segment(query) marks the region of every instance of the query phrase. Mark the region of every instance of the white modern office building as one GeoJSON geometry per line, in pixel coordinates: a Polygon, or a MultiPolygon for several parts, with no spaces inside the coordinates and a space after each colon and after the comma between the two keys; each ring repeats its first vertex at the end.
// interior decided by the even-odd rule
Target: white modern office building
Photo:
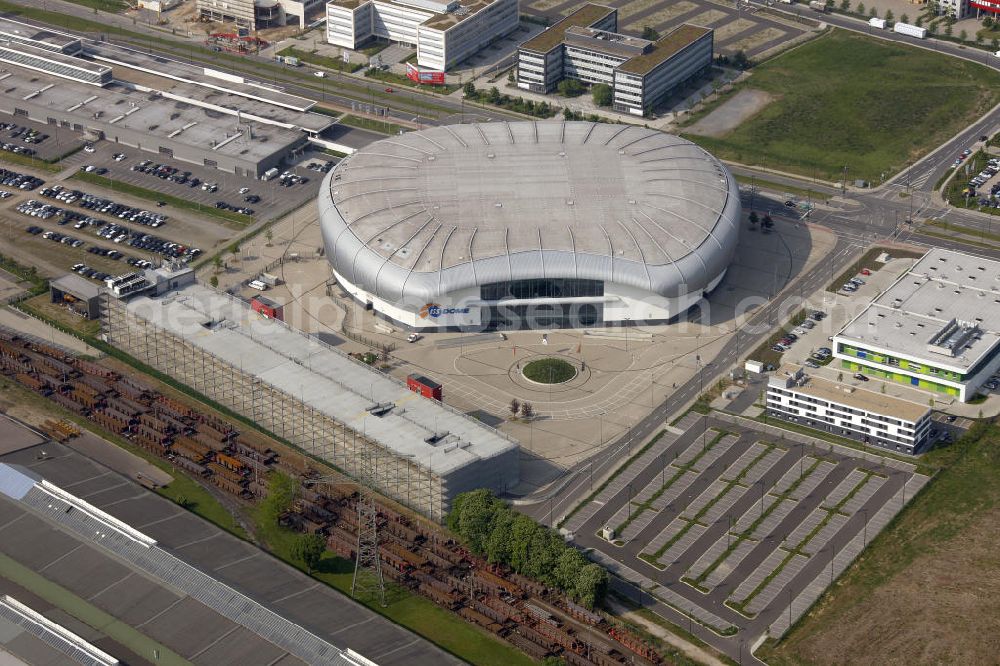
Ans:
{"type": "Polygon", "coordinates": [[[386,319],[417,329],[552,328],[669,320],[687,311],[723,280],[739,239],[740,197],[736,180],[722,163],[691,141],[638,126],[550,121],[468,124],[438,127],[388,138],[365,147],[339,163],[320,188],[319,205],[321,229],[334,276],[348,293],[386,319]]]}
{"type": "Polygon", "coordinates": [[[617,9],[589,3],[543,32],[520,45],[518,53],[518,87],[534,92],[549,93],[565,78],[578,80],[589,85],[604,84],[613,88],[613,108],[617,111],[634,115],[645,115],[680,85],[711,68],[715,35],[711,29],[687,24],[679,26],[655,41],[648,40],[617,33],[617,9]]]}
{"type": "Polygon", "coordinates": [[[784,365],[769,378],[766,393],[766,408],[769,416],[780,418],[876,446],[908,454],[918,453],[927,441],[931,427],[931,411],[928,406],[844,384],[806,375],[800,366],[784,365]]]}
{"type": "Polygon", "coordinates": [[[306,27],[308,19],[313,12],[321,12],[323,0],[196,0],[196,5],[199,16],[202,20],[215,21],[234,24],[238,27],[256,30],[297,24],[302,30],[306,27]]]}
{"type": "Polygon", "coordinates": [[[1000,261],[934,247],[834,337],[833,353],[843,368],[934,393],[951,396],[965,402],[975,397],[985,383],[1000,370],[1000,261]]]}
{"type": "Polygon", "coordinates": [[[424,69],[443,72],[518,28],[518,0],[334,0],[327,4],[327,38],[329,43],[353,50],[372,38],[380,38],[417,48],[417,65],[424,69]]]}

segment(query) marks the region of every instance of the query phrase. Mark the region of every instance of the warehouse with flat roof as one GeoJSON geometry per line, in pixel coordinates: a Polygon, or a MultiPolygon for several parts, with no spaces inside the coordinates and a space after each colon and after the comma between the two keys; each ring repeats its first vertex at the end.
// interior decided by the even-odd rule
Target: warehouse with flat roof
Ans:
{"type": "Polygon", "coordinates": [[[502,493],[519,482],[519,446],[515,440],[448,406],[413,393],[406,384],[276,320],[254,312],[247,303],[196,283],[158,297],[141,296],[126,302],[107,297],[102,308],[102,330],[110,343],[136,358],[186,384],[314,456],[324,459],[356,478],[372,470],[368,479],[380,492],[439,521],[443,519],[456,493],[484,487],[502,493]]]}
{"type": "Polygon", "coordinates": [[[646,115],[681,85],[711,69],[714,44],[714,32],[709,28],[685,24],[677,27],[657,40],[648,40],[617,33],[617,9],[589,3],[543,32],[521,44],[518,51],[517,81],[520,88],[536,92],[551,93],[561,80],[569,78],[589,84],[606,84],[613,89],[613,108],[617,111],[634,115],[646,115]]]}
{"type": "Polygon", "coordinates": [[[966,403],[975,397],[986,382],[1000,370],[1000,262],[947,249],[933,248],[846,326],[833,339],[833,353],[845,369],[904,384],[926,391],[952,396],[966,403]]]}
{"type": "Polygon", "coordinates": [[[626,322],[667,321],[684,313],[723,280],[739,239],[740,197],[735,179],[721,162],[691,141],[638,126],[551,121],[468,124],[438,127],[380,140],[343,159],[328,175],[319,193],[320,224],[333,274],[344,289],[380,315],[414,329],[539,328],[618,325],[626,322]]]}

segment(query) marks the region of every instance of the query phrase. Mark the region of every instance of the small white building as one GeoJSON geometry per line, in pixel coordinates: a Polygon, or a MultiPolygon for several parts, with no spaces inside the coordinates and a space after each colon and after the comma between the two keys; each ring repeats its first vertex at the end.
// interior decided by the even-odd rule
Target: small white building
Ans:
{"type": "Polygon", "coordinates": [[[327,39],[329,43],[354,50],[370,39],[379,38],[416,47],[418,67],[434,71],[443,72],[517,29],[519,23],[518,0],[333,0],[327,4],[327,39]]]}
{"type": "Polygon", "coordinates": [[[929,406],[808,375],[799,366],[783,365],[768,381],[766,396],[766,414],[876,446],[908,454],[916,454],[927,441],[931,424],[931,411],[929,406]]]}

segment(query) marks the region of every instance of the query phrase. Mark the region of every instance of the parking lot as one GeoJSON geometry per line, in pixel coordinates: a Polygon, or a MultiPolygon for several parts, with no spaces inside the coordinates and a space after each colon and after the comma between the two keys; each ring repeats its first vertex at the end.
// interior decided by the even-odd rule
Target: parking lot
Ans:
{"type": "MultiPolygon", "coordinates": [[[[231,239],[234,232],[219,224],[212,224],[190,212],[150,206],[148,202],[109,191],[94,185],[68,180],[58,181],[59,176],[40,174],[37,179],[45,182],[31,190],[23,190],[14,185],[0,185],[0,211],[4,211],[4,233],[0,234],[0,251],[16,254],[23,263],[35,265],[45,274],[54,276],[63,274],[81,263],[97,272],[116,274],[128,271],[139,261],[157,263],[164,258],[194,258],[200,253],[214,250],[231,239]],[[101,236],[113,228],[118,231],[113,235],[101,236]],[[74,247],[73,240],[82,241],[74,247]]],[[[18,167],[18,172],[25,176],[30,169],[18,167]]],[[[0,183],[8,181],[0,171],[0,183]]]]}
{"type": "Polygon", "coordinates": [[[580,546],[596,549],[602,562],[649,593],[665,608],[676,610],[718,633],[752,639],[765,631],[779,636],[798,618],[928,480],[913,465],[779,430],[751,420],[732,416],[704,417],[692,412],[661,436],[636,461],[622,469],[593,499],[583,504],[562,524],[580,546]]]}
{"type": "MultiPolygon", "coordinates": [[[[81,151],[63,161],[66,166],[82,169],[88,166],[108,171],[100,175],[113,180],[182,199],[204,206],[207,212],[214,210],[220,201],[235,207],[251,207],[254,215],[247,216],[246,223],[272,219],[315,198],[323,175],[300,166],[283,169],[308,180],[307,182],[283,187],[277,178],[266,181],[245,177],[157,155],[106,141],[92,143],[94,152],[81,151]],[[178,174],[188,173],[187,183],[179,183],[131,168],[145,161],[175,169],[178,174]],[[252,204],[244,201],[246,196],[260,196],[260,201],[252,204]],[[215,192],[203,189],[202,184],[217,184],[215,192]],[[120,161],[113,157],[118,154],[125,155],[120,161]]],[[[322,154],[308,153],[303,163],[330,158],[322,154]]],[[[170,212],[173,207],[167,206],[165,211],[170,212]]],[[[146,204],[155,206],[155,200],[146,204]]]]}
{"type": "Polygon", "coordinates": [[[85,142],[80,133],[54,125],[49,125],[35,122],[21,116],[5,116],[0,119],[0,150],[7,152],[16,152],[47,161],[52,161],[82,147],[85,142]]]}

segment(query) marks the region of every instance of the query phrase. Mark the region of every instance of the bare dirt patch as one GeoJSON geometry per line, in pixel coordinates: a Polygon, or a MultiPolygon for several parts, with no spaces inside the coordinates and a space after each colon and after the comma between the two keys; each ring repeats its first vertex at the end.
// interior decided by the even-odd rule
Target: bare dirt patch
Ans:
{"type": "Polygon", "coordinates": [[[854,663],[909,664],[951,663],[980,664],[992,662],[1000,650],[1000,635],[997,631],[1000,614],[1000,554],[995,547],[995,535],[1000,522],[1000,510],[995,509],[982,515],[961,535],[941,547],[916,558],[912,563],[834,622],[830,622],[798,646],[797,655],[804,663],[836,665],[854,663]]]}
{"type": "Polygon", "coordinates": [[[764,91],[749,89],[745,88],[686,130],[690,133],[718,138],[722,137],[762,110],[775,99],[773,95],[764,91]]]}

